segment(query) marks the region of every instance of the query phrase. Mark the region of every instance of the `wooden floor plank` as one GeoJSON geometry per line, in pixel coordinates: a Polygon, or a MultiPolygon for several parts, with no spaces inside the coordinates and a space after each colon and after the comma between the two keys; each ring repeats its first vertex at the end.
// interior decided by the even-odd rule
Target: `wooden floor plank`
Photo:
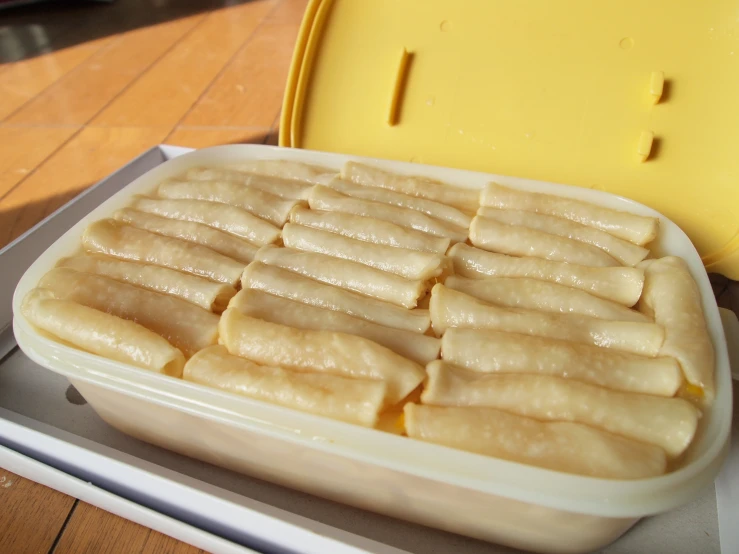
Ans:
{"type": "Polygon", "coordinates": [[[300,25],[307,5],[307,0],[282,0],[282,2],[278,9],[277,9],[269,15],[268,21],[275,23],[288,23],[300,25]]]}
{"type": "Polygon", "coordinates": [[[39,56],[31,59],[21,61],[8,65],[7,70],[0,73],[0,122],[27,102],[42,92],[68,73],[112,42],[112,38],[103,38],[39,56]]]}
{"type": "Polygon", "coordinates": [[[187,112],[240,47],[250,36],[274,6],[274,0],[256,0],[247,3],[214,11],[195,29],[174,47],[92,121],[92,125],[131,126],[174,126],[187,112]]]}
{"type": "Polygon", "coordinates": [[[76,195],[122,166],[147,149],[162,142],[170,129],[152,128],[101,128],[87,127],[70,140],[48,160],[0,201],[0,246],[5,245],[76,195]]]}
{"type": "Polygon", "coordinates": [[[291,21],[267,21],[255,31],[252,38],[228,66],[182,122],[183,125],[194,126],[246,126],[269,127],[280,110],[285,83],[299,24],[291,21]]]}
{"type": "Polygon", "coordinates": [[[0,144],[2,144],[2,156],[0,156],[0,199],[5,195],[77,131],[77,127],[34,128],[24,127],[8,127],[0,126],[0,144]]]}
{"type": "Polygon", "coordinates": [[[84,502],[80,502],[68,522],[52,554],[71,554],[90,553],[99,554],[140,553],[146,543],[151,530],[130,521],[113,516],[107,512],[84,502]]]}
{"type": "Polygon", "coordinates": [[[130,553],[143,554],[208,554],[203,551],[145,527],[119,517],[84,502],[80,502],[68,522],[55,549],[53,554],[74,554],[83,553],[106,554],[130,553]]]}
{"type": "Polygon", "coordinates": [[[193,148],[202,148],[225,144],[264,143],[270,132],[270,128],[209,128],[178,127],[164,140],[168,144],[193,148]]]}
{"type": "Polygon", "coordinates": [[[85,124],[118,95],[179,40],[203,19],[204,15],[196,15],[127,32],[109,47],[92,56],[82,65],[37,96],[7,120],[9,123],[45,125],[56,124],[85,124]]]}
{"type": "Polygon", "coordinates": [[[44,554],[48,552],[64,523],[74,503],[74,499],[61,493],[33,482],[0,468],[0,552],[11,554],[44,554]]]}

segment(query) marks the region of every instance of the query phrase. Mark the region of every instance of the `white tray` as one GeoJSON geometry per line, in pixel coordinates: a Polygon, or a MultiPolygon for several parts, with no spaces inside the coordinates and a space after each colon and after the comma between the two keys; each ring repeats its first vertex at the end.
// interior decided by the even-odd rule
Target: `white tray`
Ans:
{"type": "Polygon", "coordinates": [[[257,554],[257,551],[241,546],[209,533],[114,494],[92,484],[8,448],[0,446],[0,466],[21,476],[75,497],[120,516],[184,541],[207,551],[234,554],[257,554]]]}
{"type": "MultiPolygon", "coordinates": [[[[506,549],[372,514],[245,477],[145,444],[120,433],[103,423],[89,406],[70,403],[76,396],[65,379],[36,365],[15,348],[0,364],[0,444],[29,457],[16,459],[14,471],[35,480],[41,480],[33,470],[22,471],[25,462],[30,469],[34,458],[134,503],[119,500],[127,509],[117,509],[88,498],[84,500],[145,524],[131,506],[140,505],[166,515],[163,525],[153,518],[147,524],[173,536],[215,552],[229,552],[239,544],[266,551],[321,552],[513,552],[506,549]],[[197,542],[205,537],[214,541],[210,547],[197,542]],[[232,543],[218,543],[218,537],[225,537],[232,543]]],[[[39,253],[89,211],[143,172],[187,150],[164,146],[154,148],[54,214],[0,254],[3,280],[0,289],[0,330],[0,356],[15,346],[8,325],[10,321],[10,297],[18,279],[39,253]]],[[[605,552],[719,552],[717,509],[713,485],[687,507],[643,521],[605,552]]],[[[721,477],[720,495],[732,491],[732,471],[737,472],[736,450],[721,477]]],[[[721,519],[733,517],[727,510],[737,504],[736,497],[718,498],[722,508],[721,519]]],[[[725,553],[739,551],[730,541],[728,524],[721,527],[725,553]]],[[[61,478],[44,483],[63,490],[61,478]]],[[[0,451],[0,465],[11,465],[0,451]]],[[[82,496],[75,488],[63,491],[82,496]]]]}

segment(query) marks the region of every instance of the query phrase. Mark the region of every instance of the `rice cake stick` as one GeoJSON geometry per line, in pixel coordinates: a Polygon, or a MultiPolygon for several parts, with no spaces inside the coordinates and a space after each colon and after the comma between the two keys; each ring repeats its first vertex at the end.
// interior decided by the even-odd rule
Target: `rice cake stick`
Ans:
{"type": "Polygon", "coordinates": [[[322,184],[337,174],[337,171],[329,168],[288,160],[271,160],[259,159],[257,160],[250,160],[229,165],[228,167],[235,170],[253,173],[314,184],[322,184]]]}
{"type": "Polygon", "coordinates": [[[429,363],[426,369],[428,375],[421,398],[424,404],[465,407],[488,407],[543,421],[567,421],[586,424],[619,435],[662,447],[672,459],[682,454],[690,444],[695,434],[700,413],[690,402],[682,399],[613,391],[605,388],[551,376],[519,374],[501,374],[493,375],[477,374],[453,367],[440,361],[429,363]]]}
{"type": "Polygon", "coordinates": [[[272,295],[257,289],[245,288],[234,297],[229,306],[249,316],[267,321],[301,329],[335,331],[360,336],[386,347],[400,355],[424,365],[438,358],[440,349],[439,339],[411,331],[383,326],[341,312],[307,304],[272,295]]]}
{"type": "Polygon", "coordinates": [[[648,260],[643,263],[646,274],[644,292],[638,308],[654,318],[656,322],[664,326],[666,337],[659,354],[676,358],[680,364],[686,379],[690,384],[702,389],[706,401],[711,402],[715,393],[714,377],[715,365],[715,355],[712,342],[707,328],[699,290],[684,260],[676,257],[667,257],[654,260],[648,260]]]}
{"type": "Polygon", "coordinates": [[[131,206],[140,211],[174,219],[201,223],[242,238],[258,246],[276,242],[280,236],[279,228],[243,209],[223,203],[188,199],[162,199],[137,196],[131,206]]]}
{"type": "Polygon", "coordinates": [[[656,356],[664,340],[664,329],[656,323],[612,321],[577,315],[565,314],[551,314],[529,310],[501,307],[486,303],[466,294],[448,288],[441,284],[436,284],[432,290],[430,309],[433,330],[439,336],[451,327],[480,328],[566,340],[649,356],[656,356]]]}
{"type": "Polygon", "coordinates": [[[451,328],[442,337],[442,358],[449,363],[480,373],[525,373],[563,377],[618,390],[672,397],[684,382],[677,360],[669,357],[650,358],[573,342],[498,331],[451,328]]]}
{"type": "Polygon", "coordinates": [[[468,228],[473,217],[452,206],[434,201],[374,186],[367,186],[336,178],[328,183],[329,187],[347,196],[353,197],[416,210],[436,219],[447,222],[462,228],[468,228]]]}
{"type": "Polygon", "coordinates": [[[305,304],[348,314],[383,326],[420,333],[426,332],[430,326],[430,316],[428,310],[408,310],[390,303],[366,297],[350,291],[317,281],[286,269],[256,261],[249,265],[243,273],[242,282],[243,289],[251,288],[264,291],[270,294],[305,304]]]}
{"type": "Polygon", "coordinates": [[[526,227],[511,225],[477,215],[473,220],[469,232],[470,242],[475,246],[489,251],[522,257],[526,256],[593,267],[608,267],[621,265],[617,260],[599,248],[567,238],[562,237],[526,227]]]}
{"type": "Polygon", "coordinates": [[[67,300],[56,299],[51,291],[43,289],[33,289],[24,298],[21,309],[24,316],[37,328],[81,350],[112,360],[174,377],[181,377],[185,359],[183,353],[160,336],[137,323],[67,300]]]}
{"type": "Polygon", "coordinates": [[[375,218],[416,230],[438,237],[450,238],[452,242],[464,242],[467,238],[467,229],[438,220],[415,210],[347,196],[327,187],[317,185],[312,189],[309,199],[311,209],[349,213],[361,216],[375,218]]]}
{"type": "Polygon", "coordinates": [[[260,365],[245,359],[229,354],[225,347],[217,345],[202,350],[190,359],[185,366],[183,378],[188,381],[302,411],[368,427],[374,427],[385,397],[386,385],[381,381],[356,379],[323,373],[298,372],[276,367],[260,365]]]}
{"type": "Polygon", "coordinates": [[[212,281],[235,286],[239,281],[244,264],[216,252],[209,248],[182,240],[158,235],[112,219],[96,221],[88,226],[82,237],[82,245],[89,252],[100,253],[122,259],[147,263],[168,268],[206,278],[212,281]]]}
{"type": "Polygon", "coordinates": [[[489,252],[463,244],[458,244],[451,247],[447,254],[452,261],[456,273],[465,277],[475,278],[498,277],[525,277],[552,282],[582,290],[599,297],[617,302],[627,307],[634,306],[641,295],[644,282],[644,269],[620,267],[606,268],[595,268],[560,262],[554,262],[531,257],[519,258],[489,252]]]}
{"type": "Polygon", "coordinates": [[[409,403],[404,408],[406,430],[409,437],[471,452],[562,472],[609,479],[640,479],[662,475],[666,469],[666,455],[661,448],[635,441],[577,423],[561,422],[543,422],[489,408],[468,408],[428,406],[409,403]]]}
{"type": "Polygon", "coordinates": [[[390,350],[364,338],[338,332],[303,330],[267,322],[247,316],[234,309],[226,309],[219,323],[220,339],[231,354],[241,356],[262,365],[277,366],[293,370],[322,372],[360,379],[371,379],[385,382],[387,387],[385,401],[387,405],[393,405],[405,397],[419,385],[426,375],[422,367],[390,350]]]}
{"type": "Polygon", "coordinates": [[[519,210],[506,210],[488,207],[482,207],[477,212],[480,216],[510,225],[522,226],[585,243],[599,248],[609,254],[623,265],[634,266],[648,256],[649,250],[595,228],[586,226],[563,218],[519,210]]]}
{"type": "Polygon", "coordinates": [[[258,247],[244,240],[214,228],[198,223],[174,219],[170,219],[129,208],[123,208],[114,214],[115,219],[129,224],[135,227],[161,235],[183,240],[210,248],[216,252],[240,262],[245,265],[252,261],[258,247]]]}
{"type": "Polygon", "coordinates": [[[185,180],[216,181],[224,181],[237,183],[244,186],[260,190],[286,199],[307,199],[311,186],[310,184],[273,177],[220,168],[192,168],[186,172],[185,180]]]}
{"type": "Polygon", "coordinates": [[[219,316],[183,300],[175,297],[151,291],[101,276],[80,272],[65,268],[55,268],[48,272],[39,283],[39,287],[47,289],[58,299],[71,301],[126,319],[134,321],[163,337],[189,357],[199,350],[216,343],[217,337],[217,327],[219,316]]]}
{"type": "Polygon", "coordinates": [[[291,212],[289,222],[334,233],[351,238],[371,243],[443,255],[450,246],[450,238],[437,237],[412,229],[408,229],[392,223],[375,218],[361,216],[348,213],[314,210],[297,205],[291,212]]]}
{"type": "Polygon", "coordinates": [[[174,199],[193,199],[224,203],[241,208],[279,227],[283,225],[288,219],[290,210],[302,201],[296,200],[284,199],[257,189],[246,187],[238,183],[226,181],[168,181],[160,185],[158,189],[158,195],[163,198],[174,199]]]}
{"type": "Polygon", "coordinates": [[[330,232],[290,223],[284,226],[282,235],[285,246],[298,250],[323,254],[355,262],[411,280],[428,280],[441,274],[444,259],[441,255],[369,243],[346,237],[330,232]]]}
{"type": "Polygon", "coordinates": [[[479,207],[480,190],[459,187],[424,177],[397,174],[355,162],[350,161],[345,164],[341,173],[342,178],[361,185],[378,187],[416,197],[428,199],[455,207],[472,213],[479,207]]]}
{"type": "Polygon", "coordinates": [[[518,190],[493,183],[489,183],[483,191],[480,198],[480,205],[510,210],[520,210],[560,217],[605,231],[617,237],[642,246],[652,241],[657,235],[659,222],[657,218],[642,216],[607,208],[581,201],[553,195],[518,190]]]}
{"type": "Polygon", "coordinates": [[[227,284],[214,282],[210,280],[163,267],[122,260],[102,255],[91,255],[77,256],[63,259],[57,265],[63,267],[107,277],[143,288],[178,297],[210,311],[221,313],[236,293],[235,288],[227,284]]]}
{"type": "Polygon", "coordinates": [[[453,274],[444,281],[444,285],[450,288],[496,305],[542,311],[552,313],[574,314],[616,321],[649,321],[645,315],[615,302],[597,297],[584,291],[551,282],[523,277],[491,277],[483,279],[472,279],[453,274]]]}
{"type": "Polygon", "coordinates": [[[303,252],[289,248],[280,248],[273,246],[265,246],[258,251],[255,260],[300,274],[317,281],[359,293],[365,296],[407,308],[415,307],[419,298],[423,296],[427,289],[425,283],[419,280],[412,281],[359,263],[313,252],[303,252]]]}

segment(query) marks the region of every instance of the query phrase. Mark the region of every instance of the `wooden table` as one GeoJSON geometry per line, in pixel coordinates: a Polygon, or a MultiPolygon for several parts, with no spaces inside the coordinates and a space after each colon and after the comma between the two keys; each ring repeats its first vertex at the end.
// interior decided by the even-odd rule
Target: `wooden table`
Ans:
{"type": "MultiPolygon", "coordinates": [[[[276,143],[278,120],[288,67],[307,0],[256,0],[246,1],[153,2],[149,0],[119,0],[109,5],[37,6],[3,13],[2,24],[11,27],[0,43],[0,248],[54,211],[54,210],[143,151],[161,142],[197,148],[226,143],[276,143]]],[[[191,553],[199,550],[18,476],[0,468],[0,554],[47,553],[191,553]]]]}
{"type": "MultiPolygon", "coordinates": [[[[181,2],[154,2],[143,0],[119,0],[111,5],[43,6],[5,13],[3,23],[11,27],[0,46],[0,93],[0,248],[76,195],[150,147],[163,142],[195,148],[227,143],[276,143],[278,119],[289,61],[307,0],[276,0],[181,2]]],[[[89,552],[190,553],[197,549],[0,469],[0,553],[89,552]]],[[[734,307],[733,284],[718,277],[715,288],[722,305],[734,307]]]]}

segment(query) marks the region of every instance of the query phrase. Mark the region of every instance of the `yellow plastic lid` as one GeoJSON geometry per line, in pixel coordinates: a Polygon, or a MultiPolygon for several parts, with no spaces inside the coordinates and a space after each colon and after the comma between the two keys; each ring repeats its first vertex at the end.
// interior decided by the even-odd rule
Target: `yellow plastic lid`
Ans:
{"type": "Polygon", "coordinates": [[[419,162],[603,189],[649,205],[682,226],[698,249],[708,269],[739,280],[739,0],[717,0],[713,2],[550,0],[453,2],[442,0],[312,0],[308,5],[292,61],[280,127],[280,145],[419,162]]]}

